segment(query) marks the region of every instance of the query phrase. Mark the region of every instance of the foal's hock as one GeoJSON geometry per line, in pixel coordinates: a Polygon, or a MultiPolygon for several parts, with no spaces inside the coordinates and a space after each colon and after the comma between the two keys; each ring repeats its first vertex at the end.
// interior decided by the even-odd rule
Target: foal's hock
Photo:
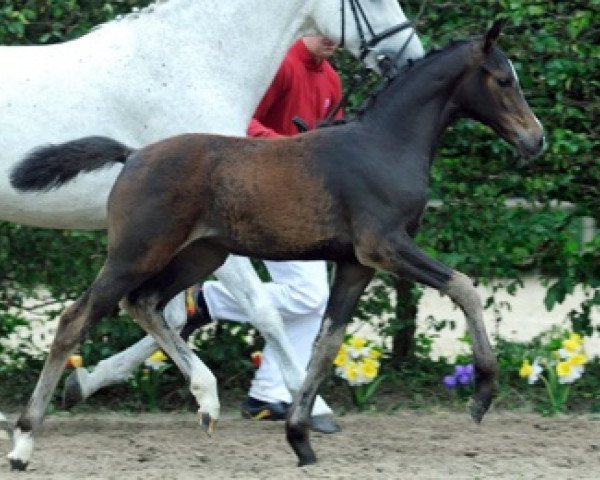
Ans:
{"type": "MultiPolygon", "coordinates": [[[[391,81],[356,121],[291,138],[267,140],[193,134],[172,137],[141,149],[130,156],[110,195],[108,256],[103,269],[86,294],[63,314],[56,341],[60,345],[73,345],[75,333],[96,322],[121,300],[138,322],[154,335],[173,360],[189,375],[191,359],[167,342],[171,334],[162,321],[160,310],[176,292],[211,273],[231,253],[270,259],[327,259],[336,263],[336,272],[329,301],[305,381],[293,405],[287,423],[287,437],[302,466],[317,461],[308,437],[310,411],[319,385],[330,368],[358,298],[378,268],[446,292],[463,309],[473,341],[475,392],[469,409],[474,420],[480,421],[491,403],[497,366],[483,325],[481,301],[468,277],[429,257],[412,242],[426,203],[432,157],[447,126],[460,117],[469,117],[488,125],[527,158],[541,153],[544,145],[543,129],[525,101],[510,61],[495,45],[502,24],[497,22],[483,38],[458,42],[428,55],[391,81]]],[[[68,144],[82,152],[99,156],[86,138],[68,144]]],[[[111,153],[128,147],[113,143],[111,153]]]]}

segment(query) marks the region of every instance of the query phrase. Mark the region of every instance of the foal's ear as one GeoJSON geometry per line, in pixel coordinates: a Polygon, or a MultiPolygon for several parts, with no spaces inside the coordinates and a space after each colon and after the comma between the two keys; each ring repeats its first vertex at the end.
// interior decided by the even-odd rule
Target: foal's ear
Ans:
{"type": "Polygon", "coordinates": [[[507,21],[506,19],[500,19],[495,21],[493,25],[485,35],[484,52],[487,54],[494,45],[507,21]]]}

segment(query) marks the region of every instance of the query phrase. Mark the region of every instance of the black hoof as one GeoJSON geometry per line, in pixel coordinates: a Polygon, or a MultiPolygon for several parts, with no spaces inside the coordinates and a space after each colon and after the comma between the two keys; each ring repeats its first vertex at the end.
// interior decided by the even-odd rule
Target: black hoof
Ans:
{"type": "Polygon", "coordinates": [[[313,454],[305,458],[300,458],[298,463],[298,467],[304,467],[302,466],[312,465],[317,463],[317,459],[314,453],[311,453],[313,454]]]}
{"type": "Polygon", "coordinates": [[[21,471],[25,471],[27,469],[28,463],[24,462],[20,460],[10,459],[10,462],[11,470],[21,471]]]}
{"type": "Polygon", "coordinates": [[[77,370],[74,370],[67,378],[64,385],[62,402],[63,408],[69,410],[77,404],[85,400],[80,384],[77,370]]]}
{"type": "Polygon", "coordinates": [[[288,442],[294,451],[298,459],[298,467],[302,466],[314,464],[318,461],[309,441],[309,425],[304,424],[298,425],[292,425],[288,422],[286,425],[286,435],[288,442]]]}
{"type": "Polygon", "coordinates": [[[482,420],[489,407],[491,401],[485,402],[479,399],[475,398],[471,398],[468,405],[468,409],[471,417],[477,423],[481,423],[482,420]]]}

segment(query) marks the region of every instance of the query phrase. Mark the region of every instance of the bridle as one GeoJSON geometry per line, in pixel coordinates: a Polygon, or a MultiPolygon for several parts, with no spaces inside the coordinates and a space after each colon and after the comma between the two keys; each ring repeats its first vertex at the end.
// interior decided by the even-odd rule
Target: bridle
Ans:
{"type": "MultiPolygon", "coordinates": [[[[383,56],[378,59],[380,69],[383,77],[389,79],[396,75],[396,61],[401,57],[415,34],[414,24],[416,24],[424,11],[426,0],[423,0],[420,10],[417,15],[415,21],[406,21],[391,27],[378,34],[375,33],[367,18],[359,0],[348,0],[355,22],[360,39],[359,56],[361,63],[370,52],[373,47],[383,40],[400,32],[408,28],[412,29],[411,33],[397,53],[391,58],[383,56]],[[363,24],[367,29],[371,38],[367,41],[364,33],[363,24]]],[[[342,98],[338,103],[329,113],[323,121],[321,125],[328,125],[332,124],[337,113],[342,108],[344,108],[350,96],[367,77],[370,71],[366,66],[359,73],[352,77],[350,84],[342,98]]],[[[341,0],[341,34],[340,47],[344,47],[345,37],[345,4],[346,0],[341,0]]]]}
{"type": "MultiPolygon", "coordinates": [[[[381,32],[376,34],[371,25],[359,0],[348,0],[360,39],[359,54],[359,60],[362,62],[375,46],[383,40],[392,36],[406,29],[411,28],[411,33],[397,53],[391,58],[384,56],[378,58],[379,68],[384,78],[389,80],[397,74],[396,62],[403,54],[416,32],[414,26],[418,21],[424,11],[427,0],[422,0],[421,8],[413,22],[409,20],[388,28],[381,32]],[[365,27],[370,37],[368,41],[365,36],[365,27]]],[[[370,72],[369,68],[363,67],[361,71],[352,77],[350,84],[340,101],[330,111],[326,117],[319,125],[321,127],[333,124],[337,112],[346,105],[350,96],[365,80],[370,72]]],[[[339,47],[343,48],[345,43],[346,7],[346,0],[341,0],[341,36],[339,47]]],[[[300,117],[296,116],[292,120],[300,132],[308,131],[308,126],[300,117]]]]}
{"type": "MultiPolygon", "coordinates": [[[[348,0],[360,39],[360,43],[359,52],[360,50],[359,60],[362,62],[374,47],[383,40],[394,35],[399,32],[408,28],[413,28],[413,36],[414,34],[413,22],[407,20],[397,25],[390,27],[382,32],[376,34],[371,25],[359,0],[348,0]],[[368,41],[365,36],[365,28],[368,32],[370,38],[368,41]]],[[[345,41],[346,17],[346,0],[341,0],[341,34],[340,47],[344,47],[345,41]]],[[[404,49],[408,43],[407,41],[402,49],[404,49]]]]}

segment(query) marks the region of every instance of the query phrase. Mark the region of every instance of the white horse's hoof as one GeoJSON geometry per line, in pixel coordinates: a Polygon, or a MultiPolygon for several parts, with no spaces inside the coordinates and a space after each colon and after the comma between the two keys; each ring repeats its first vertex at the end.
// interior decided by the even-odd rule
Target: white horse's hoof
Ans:
{"type": "Polygon", "coordinates": [[[27,469],[28,463],[22,462],[21,460],[15,459],[10,459],[9,457],[9,461],[11,470],[21,471],[25,471],[27,469]]]}
{"type": "Polygon", "coordinates": [[[201,416],[201,424],[202,426],[205,430],[208,436],[213,436],[211,435],[215,432],[218,420],[217,419],[210,416],[210,414],[206,413],[201,413],[199,412],[201,416]]]}
{"type": "Polygon", "coordinates": [[[12,470],[25,471],[28,465],[33,452],[33,438],[31,432],[21,432],[20,428],[16,427],[13,432],[14,449],[7,455],[12,470]]]}

